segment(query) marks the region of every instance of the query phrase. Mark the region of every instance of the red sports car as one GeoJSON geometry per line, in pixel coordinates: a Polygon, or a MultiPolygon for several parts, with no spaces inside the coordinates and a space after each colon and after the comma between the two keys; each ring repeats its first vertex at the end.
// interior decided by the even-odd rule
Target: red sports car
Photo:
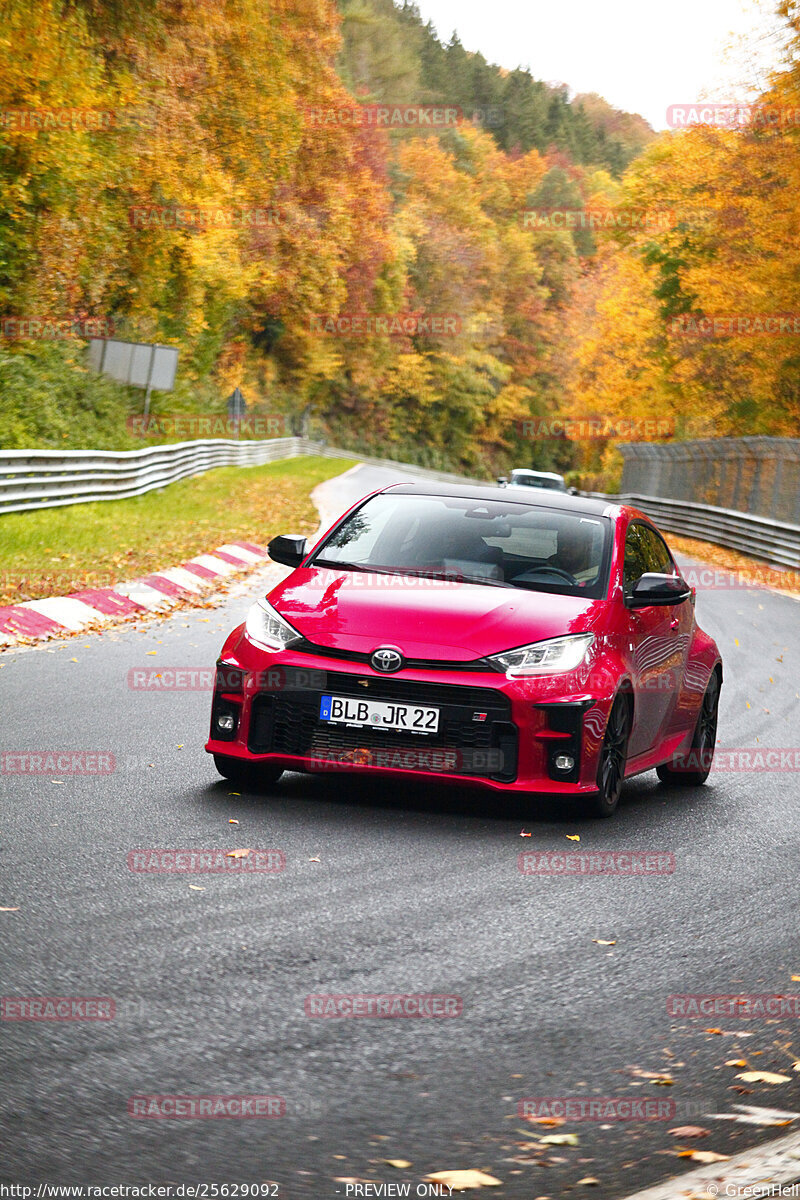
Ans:
{"type": "Polygon", "coordinates": [[[284,770],[371,772],[408,780],[409,775],[507,791],[583,796],[595,815],[610,816],[618,805],[623,779],[655,768],[664,783],[704,784],[713,760],[722,669],[718,647],[695,621],[695,598],[659,532],[644,514],[628,506],[552,493],[465,486],[394,484],[354,504],[309,554],[304,537],[280,536],[269,544],[272,559],[295,568],[229,636],[218,663],[208,749],[222,775],[239,783],[275,782],[284,770]]]}

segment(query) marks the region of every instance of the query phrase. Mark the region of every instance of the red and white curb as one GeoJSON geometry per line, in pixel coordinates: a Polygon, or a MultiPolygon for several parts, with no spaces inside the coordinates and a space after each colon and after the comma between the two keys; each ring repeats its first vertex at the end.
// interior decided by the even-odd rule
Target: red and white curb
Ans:
{"type": "Polygon", "coordinates": [[[129,618],[166,610],[183,600],[195,598],[205,592],[220,579],[251,569],[267,560],[266,549],[246,542],[231,542],[219,547],[211,553],[198,555],[179,566],[152,573],[137,580],[117,584],[112,588],[85,589],[63,597],[53,597],[0,607],[0,645],[9,645],[75,632],[120,618],[129,618]]]}

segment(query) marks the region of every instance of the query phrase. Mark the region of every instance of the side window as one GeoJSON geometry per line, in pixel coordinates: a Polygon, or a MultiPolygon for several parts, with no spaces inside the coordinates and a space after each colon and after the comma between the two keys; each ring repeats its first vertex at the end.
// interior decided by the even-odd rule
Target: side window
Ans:
{"type": "Polygon", "coordinates": [[[625,550],[623,570],[623,585],[626,592],[631,590],[640,577],[650,569],[647,563],[646,553],[642,536],[644,529],[640,524],[632,523],[628,528],[626,535],[625,550]]]}
{"type": "Polygon", "coordinates": [[[671,555],[664,541],[654,529],[646,526],[639,527],[647,564],[646,571],[661,574],[676,574],[676,567],[671,555]]]}

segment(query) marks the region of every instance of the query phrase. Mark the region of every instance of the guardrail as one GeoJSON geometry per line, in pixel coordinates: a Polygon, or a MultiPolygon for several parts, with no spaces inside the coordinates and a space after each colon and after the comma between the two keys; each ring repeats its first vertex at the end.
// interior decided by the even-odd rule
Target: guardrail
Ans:
{"type": "MultiPolygon", "coordinates": [[[[247,467],[305,454],[348,459],[418,477],[456,483],[492,483],[385,459],[370,457],[296,437],[263,441],[201,440],[120,452],[110,451],[0,450],[0,514],[137,496],[221,466],[247,467]]],[[[634,504],[666,530],[731,548],[781,566],[800,568],[800,526],[756,515],[691,502],[632,493],[616,496],[585,492],[612,502],[634,504]]]]}
{"type": "Polygon", "coordinates": [[[585,495],[633,505],[652,518],[663,530],[736,550],[776,565],[796,568],[800,566],[800,525],[776,521],[766,517],[733,511],[692,502],[628,493],[616,496],[586,492],[585,495]]]}
{"type": "Polygon", "coordinates": [[[0,451],[0,514],[137,496],[220,466],[253,466],[302,453],[297,437],[265,441],[238,442],[219,439],[199,440],[129,451],[90,451],[22,450],[0,451]]]}
{"type": "Polygon", "coordinates": [[[450,482],[463,482],[463,477],[382,459],[370,458],[297,437],[261,441],[238,441],[222,439],[196,440],[129,451],[55,450],[0,450],[0,514],[52,507],[134,497],[221,466],[248,467],[305,454],[344,458],[392,469],[401,469],[403,473],[450,482]]]}

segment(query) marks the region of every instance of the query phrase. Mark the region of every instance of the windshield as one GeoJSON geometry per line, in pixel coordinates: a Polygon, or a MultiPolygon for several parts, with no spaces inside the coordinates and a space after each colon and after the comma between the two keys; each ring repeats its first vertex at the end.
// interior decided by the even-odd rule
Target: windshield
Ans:
{"type": "Polygon", "coordinates": [[[563,480],[549,478],[541,475],[527,475],[512,473],[511,482],[515,485],[543,489],[565,491],[566,486],[563,480]]]}
{"type": "Polygon", "coordinates": [[[423,574],[497,586],[598,598],[606,593],[612,526],[606,518],[577,514],[521,502],[482,501],[472,498],[417,496],[383,493],[363,503],[320,547],[309,564],[335,566],[350,570],[388,571],[399,574],[423,574]]]}

